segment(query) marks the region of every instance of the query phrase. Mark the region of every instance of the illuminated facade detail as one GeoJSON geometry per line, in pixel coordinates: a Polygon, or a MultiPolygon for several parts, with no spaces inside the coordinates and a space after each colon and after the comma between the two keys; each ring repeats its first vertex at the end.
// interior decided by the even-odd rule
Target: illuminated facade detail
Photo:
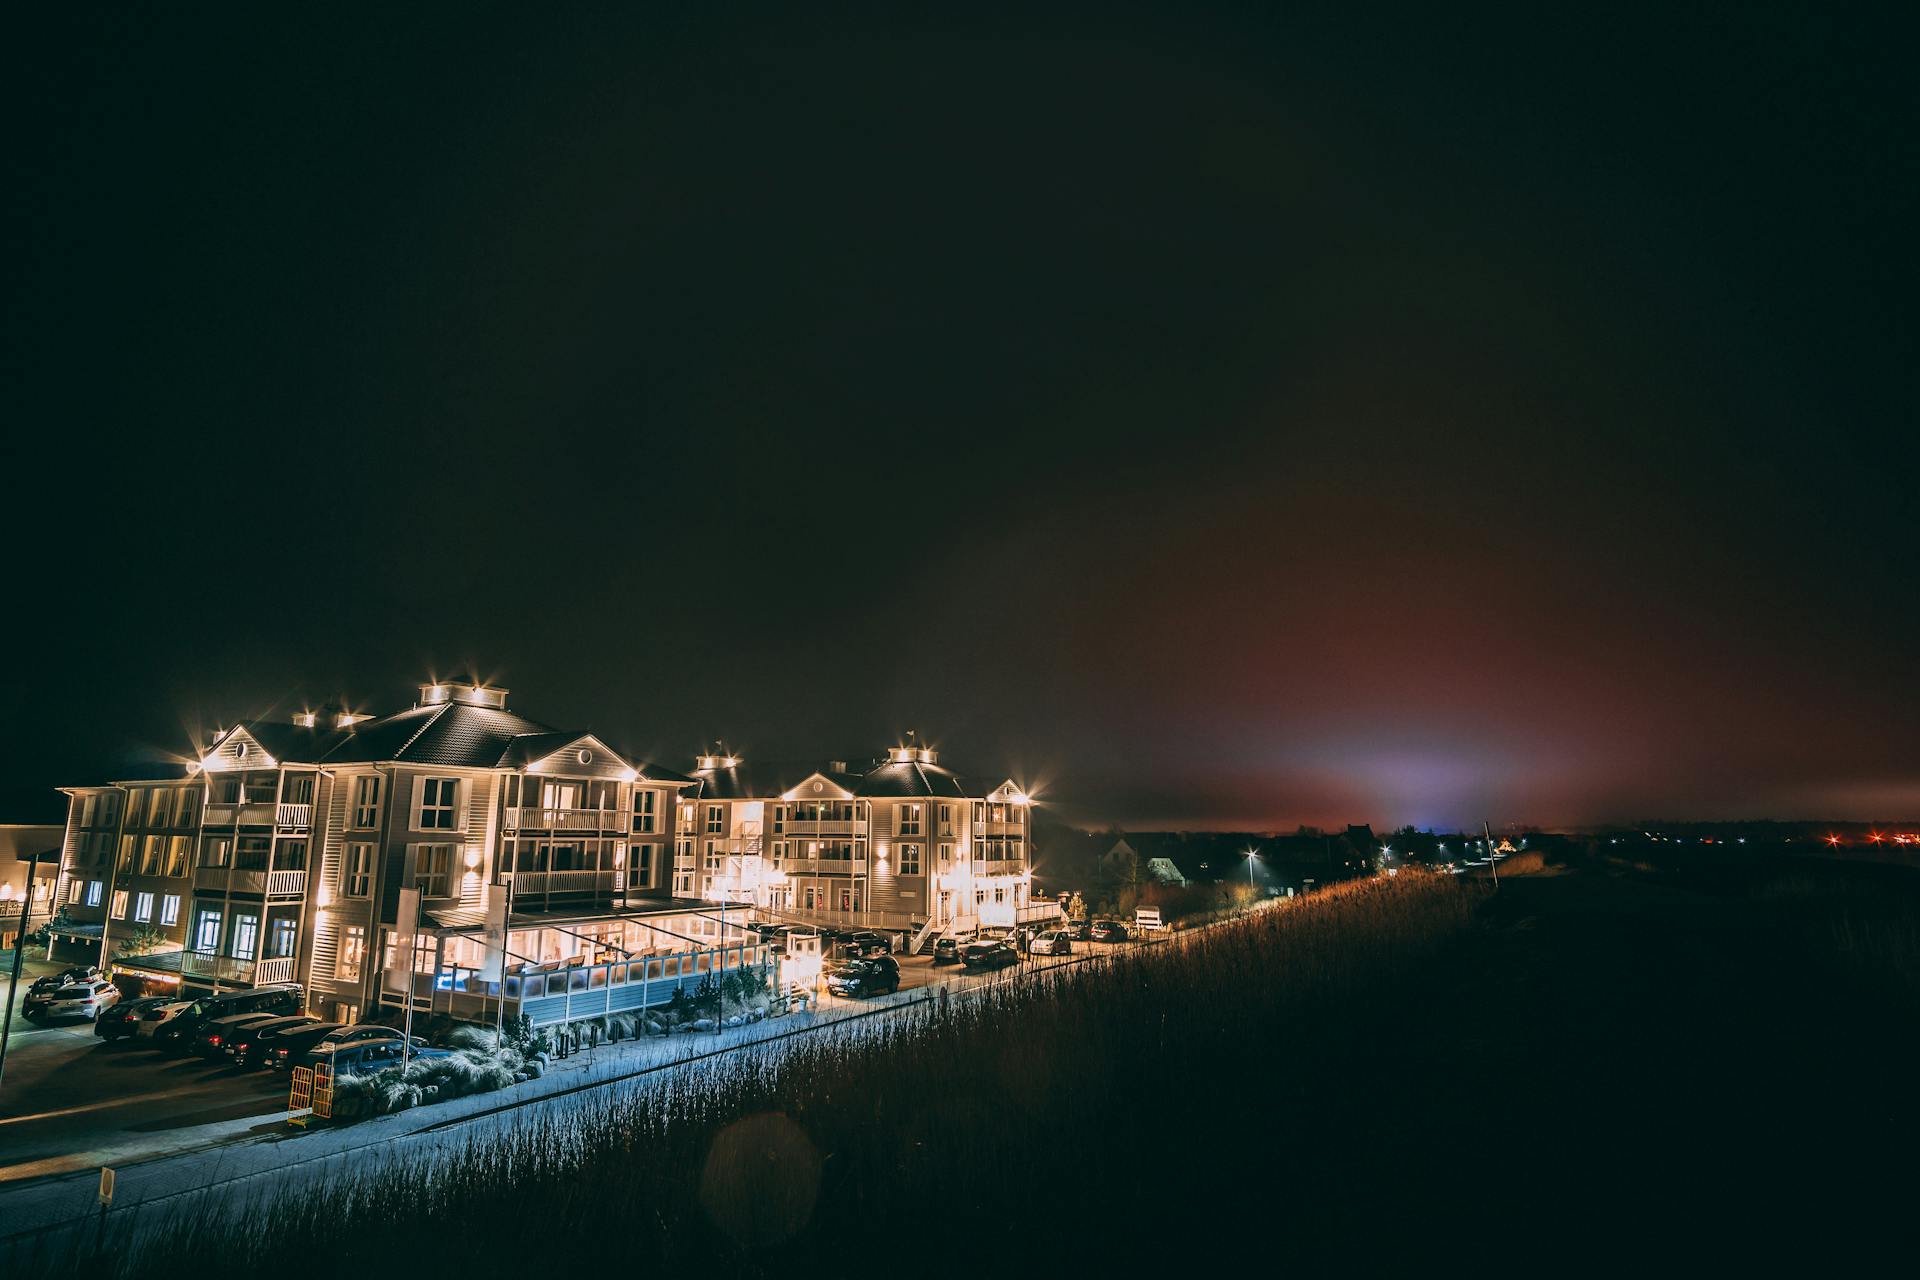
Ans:
{"type": "Polygon", "coordinates": [[[731,756],[702,756],[691,773],[696,783],[681,801],[674,881],[678,891],[699,897],[750,904],[772,915],[913,931],[929,924],[952,930],[1013,918],[1028,905],[1031,875],[1031,805],[1027,794],[1011,780],[981,786],[942,766],[932,748],[898,747],[857,771],[837,760],[820,769],[760,767],[731,756]]]}

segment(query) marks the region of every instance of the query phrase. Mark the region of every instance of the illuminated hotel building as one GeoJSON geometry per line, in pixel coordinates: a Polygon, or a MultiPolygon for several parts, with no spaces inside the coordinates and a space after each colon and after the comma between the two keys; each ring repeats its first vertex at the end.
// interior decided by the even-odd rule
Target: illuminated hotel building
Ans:
{"type": "Polygon", "coordinates": [[[699,757],[679,807],[674,891],[692,896],[750,904],[777,917],[905,931],[964,929],[981,923],[1012,923],[1028,907],[1031,869],[1031,806],[1024,791],[1009,778],[982,785],[941,766],[935,750],[904,746],[857,770],[838,760],[819,768],[753,765],[732,756],[699,757]]]}

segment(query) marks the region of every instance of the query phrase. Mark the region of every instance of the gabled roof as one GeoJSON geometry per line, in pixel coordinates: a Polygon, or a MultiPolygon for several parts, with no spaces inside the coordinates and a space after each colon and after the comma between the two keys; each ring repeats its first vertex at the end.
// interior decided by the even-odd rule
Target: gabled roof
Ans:
{"type": "Polygon", "coordinates": [[[1004,785],[1004,779],[988,784],[968,783],[962,776],[935,764],[883,762],[865,771],[841,771],[807,764],[739,762],[736,766],[694,770],[693,777],[700,785],[699,798],[717,800],[779,800],[815,776],[856,797],[881,799],[902,798],[972,799],[985,798],[1004,785]]]}

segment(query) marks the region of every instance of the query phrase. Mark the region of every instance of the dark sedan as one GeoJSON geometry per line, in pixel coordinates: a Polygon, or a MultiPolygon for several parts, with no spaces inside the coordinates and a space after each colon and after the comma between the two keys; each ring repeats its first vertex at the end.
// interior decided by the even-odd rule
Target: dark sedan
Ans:
{"type": "Polygon", "coordinates": [[[962,956],[962,963],[967,969],[990,970],[1005,967],[1019,963],[1020,957],[1019,952],[1009,940],[975,942],[966,947],[962,956]]]}
{"type": "Polygon", "coordinates": [[[1124,925],[1116,921],[1102,920],[1094,923],[1090,930],[1090,936],[1093,941],[1110,942],[1126,941],[1130,935],[1124,925]]]}
{"type": "Polygon", "coordinates": [[[250,1069],[264,1064],[263,1050],[272,1046],[276,1037],[283,1033],[319,1024],[323,1020],[311,1015],[291,1015],[251,1024],[228,1038],[221,1050],[237,1068],[250,1069]]]}
{"type": "Polygon", "coordinates": [[[900,988],[900,973],[897,963],[889,956],[883,955],[850,962],[834,969],[827,975],[827,988],[834,994],[845,997],[855,997],[891,993],[900,988]]]}
{"type": "Polygon", "coordinates": [[[174,1001],[172,996],[141,998],[116,1004],[99,1015],[94,1024],[94,1035],[109,1041],[133,1038],[137,1033],[137,1025],[141,1014],[146,1011],[174,1001]]]}

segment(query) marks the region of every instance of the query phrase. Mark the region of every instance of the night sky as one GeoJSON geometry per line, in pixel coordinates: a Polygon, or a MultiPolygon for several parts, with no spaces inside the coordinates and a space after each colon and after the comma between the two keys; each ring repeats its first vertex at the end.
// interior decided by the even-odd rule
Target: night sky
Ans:
{"type": "Polygon", "coordinates": [[[513,688],[512,708],[677,766],[714,737],[759,759],[860,756],[915,728],[959,767],[1020,774],[1076,822],[1274,828],[1309,822],[1570,824],[1650,816],[1887,818],[1920,815],[1914,687],[1917,111],[1909,32],[1837,6],[1324,9],[1287,6],[897,11],[654,5],[598,9],[458,4],[120,15],[88,6],[26,18],[8,40],[7,510],[11,541],[2,821],[43,815],[50,789],[241,716],[331,697],[392,711],[424,677],[477,671],[513,688]]]}

